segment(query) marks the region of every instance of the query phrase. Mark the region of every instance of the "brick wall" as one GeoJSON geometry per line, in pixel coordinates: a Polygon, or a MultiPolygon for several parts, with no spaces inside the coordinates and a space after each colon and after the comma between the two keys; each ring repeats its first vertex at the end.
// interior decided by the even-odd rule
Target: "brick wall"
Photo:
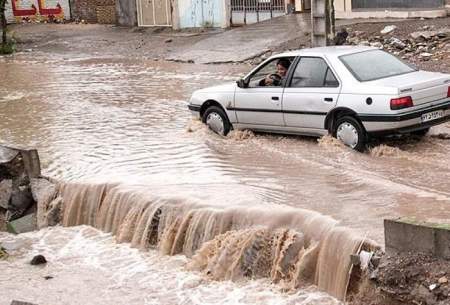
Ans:
{"type": "Polygon", "coordinates": [[[97,6],[97,22],[101,24],[115,24],[116,22],[116,16],[115,5],[103,5],[101,6],[97,6]]]}
{"type": "Polygon", "coordinates": [[[115,0],[72,0],[71,4],[72,6],[73,18],[77,19],[84,20],[89,23],[95,23],[112,24],[116,23],[115,0]]]}

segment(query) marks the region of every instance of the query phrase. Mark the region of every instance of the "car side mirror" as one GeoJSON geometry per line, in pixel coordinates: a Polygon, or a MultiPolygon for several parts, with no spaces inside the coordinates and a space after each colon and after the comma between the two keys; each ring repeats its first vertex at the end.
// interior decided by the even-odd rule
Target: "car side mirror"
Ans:
{"type": "Polygon", "coordinates": [[[246,79],[238,79],[240,80],[236,81],[238,87],[241,88],[246,88],[248,87],[248,83],[244,80],[246,79]]]}

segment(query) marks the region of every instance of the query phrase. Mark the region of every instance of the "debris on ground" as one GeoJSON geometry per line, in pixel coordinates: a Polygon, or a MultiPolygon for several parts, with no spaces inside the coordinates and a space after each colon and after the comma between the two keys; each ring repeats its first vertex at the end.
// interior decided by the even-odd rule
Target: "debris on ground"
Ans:
{"type": "Polygon", "coordinates": [[[39,265],[46,264],[47,262],[46,258],[42,255],[38,255],[34,256],[32,260],[30,262],[31,265],[39,265]]]}
{"type": "Polygon", "coordinates": [[[0,244],[0,260],[2,259],[6,259],[8,256],[8,254],[5,248],[3,248],[0,244]]]}
{"type": "Polygon", "coordinates": [[[386,26],[383,30],[380,31],[381,35],[382,33],[383,35],[388,34],[394,31],[397,27],[398,26],[392,25],[388,25],[390,26],[386,26]]]}
{"type": "Polygon", "coordinates": [[[37,305],[33,303],[25,302],[21,301],[13,300],[11,304],[12,305],[37,305]]]}
{"type": "Polygon", "coordinates": [[[62,203],[61,198],[56,197],[57,189],[57,184],[41,176],[39,157],[36,150],[26,150],[0,146],[0,231],[8,231],[11,233],[18,234],[33,231],[39,228],[56,225],[61,221],[62,203]]]}
{"type": "Polygon", "coordinates": [[[450,261],[427,254],[421,253],[405,253],[398,255],[391,255],[383,257],[381,262],[372,279],[380,293],[390,299],[405,304],[439,305],[450,304],[450,286],[447,279],[450,275],[450,261]]]}
{"type": "Polygon", "coordinates": [[[436,20],[424,22],[420,20],[406,21],[399,22],[395,28],[378,24],[357,24],[347,28],[349,33],[348,44],[353,45],[364,45],[379,48],[391,53],[406,61],[415,65],[419,68],[425,70],[445,72],[450,73],[450,28],[447,17],[443,20],[436,20]]]}

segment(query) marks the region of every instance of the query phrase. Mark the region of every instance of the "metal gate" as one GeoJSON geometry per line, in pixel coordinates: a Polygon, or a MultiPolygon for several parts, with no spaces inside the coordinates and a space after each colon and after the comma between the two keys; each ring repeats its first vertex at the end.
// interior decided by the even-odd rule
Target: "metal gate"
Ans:
{"type": "Polygon", "coordinates": [[[231,25],[247,24],[256,23],[265,20],[284,15],[286,14],[286,9],[285,0],[231,0],[231,25]]]}
{"type": "Polygon", "coordinates": [[[171,26],[171,13],[170,0],[136,0],[137,9],[138,25],[141,26],[171,26]]]}
{"type": "Polygon", "coordinates": [[[352,9],[363,9],[386,8],[433,8],[444,7],[444,0],[352,0],[352,9]]]}

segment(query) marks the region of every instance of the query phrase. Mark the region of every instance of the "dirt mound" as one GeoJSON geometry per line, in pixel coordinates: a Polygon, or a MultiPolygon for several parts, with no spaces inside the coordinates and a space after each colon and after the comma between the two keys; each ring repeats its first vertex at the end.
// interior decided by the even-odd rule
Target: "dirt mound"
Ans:
{"type": "Polygon", "coordinates": [[[450,287],[449,283],[450,275],[450,261],[434,257],[426,254],[418,253],[409,253],[399,256],[385,256],[380,265],[375,279],[378,287],[382,293],[403,304],[443,305],[450,304],[450,287]]]}

